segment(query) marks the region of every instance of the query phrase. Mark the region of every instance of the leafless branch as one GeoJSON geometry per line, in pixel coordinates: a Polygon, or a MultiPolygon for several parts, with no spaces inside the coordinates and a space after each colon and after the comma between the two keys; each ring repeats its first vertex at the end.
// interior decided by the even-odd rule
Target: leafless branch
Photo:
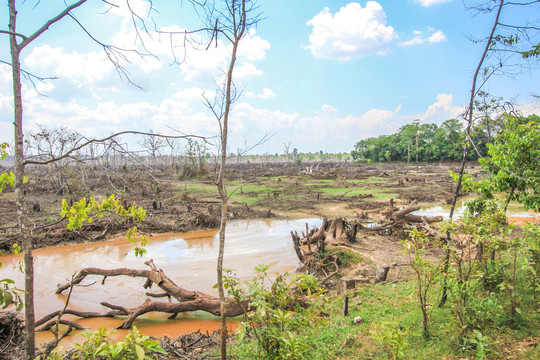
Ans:
{"type": "Polygon", "coordinates": [[[49,29],[50,26],[64,18],[65,16],[69,15],[72,10],[84,4],[88,0],[80,0],[75,3],[66,7],[66,9],[53,18],[49,20],[41,27],[35,32],[33,34],[26,38],[18,45],[19,49],[22,49],[38,37],[44,32],[49,29]]]}
{"type": "Polygon", "coordinates": [[[135,131],[121,131],[123,132],[116,133],[101,139],[87,139],[86,137],[82,137],[81,140],[86,140],[78,145],[77,145],[72,148],[61,155],[45,160],[37,160],[25,159],[24,164],[46,165],[47,164],[64,159],[70,157],[74,153],[78,151],[91,144],[103,143],[116,137],[127,134],[138,135],[151,135],[159,137],[182,138],[203,138],[205,137],[194,135],[184,135],[174,136],[158,134],[152,134],[147,132],[135,131]]]}

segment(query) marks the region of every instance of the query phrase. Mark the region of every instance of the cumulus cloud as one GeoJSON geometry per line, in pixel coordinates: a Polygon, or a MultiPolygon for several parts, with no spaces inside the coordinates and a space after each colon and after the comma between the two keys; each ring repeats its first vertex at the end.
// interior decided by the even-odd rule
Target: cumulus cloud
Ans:
{"type": "Polygon", "coordinates": [[[437,43],[442,42],[446,40],[446,36],[445,35],[441,30],[438,30],[426,39],[430,43],[437,43]]]}
{"type": "Polygon", "coordinates": [[[399,44],[401,46],[411,46],[425,44],[425,43],[432,44],[441,42],[446,41],[446,36],[443,31],[434,29],[430,27],[428,27],[426,32],[418,30],[414,30],[413,33],[414,37],[408,40],[404,41],[399,44]]]}
{"type": "MultiPolygon", "coordinates": [[[[292,146],[304,151],[317,151],[322,149],[328,151],[350,151],[355,143],[362,137],[369,137],[391,132],[399,128],[401,119],[399,114],[401,110],[400,105],[393,110],[377,109],[371,109],[360,115],[348,114],[344,115],[340,114],[339,110],[331,105],[325,104],[318,109],[307,115],[302,115],[296,112],[290,113],[259,108],[247,103],[235,105],[231,119],[235,119],[236,125],[233,129],[234,133],[231,139],[231,144],[242,144],[244,136],[254,143],[260,138],[261,134],[270,133],[274,135],[264,148],[281,149],[283,139],[288,139],[292,141],[292,146]]],[[[258,149],[259,153],[264,152],[258,149]]],[[[233,149],[236,145],[231,145],[233,149]]]]}
{"type": "Polygon", "coordinates": [[[251,98],[267,99],[276,97],[275,93],[270,89],[266,88],[264,88],[261,94],[256,94],[252,92],[246,92],[246,97],[251,98]]]}
{"type": "Polygon", "coordinates": [[[48,45],[45,45],[34,48],[30,54],[23,59],[26,66],[39,71],[51,72],[57,77],[64,78],[69,78],[81,85],[85,83],[96,81],[108,76],[114,69],[112,65],[106,58],[104,54],[96,52],[90,52],[85,54],[74,51],[70,53],[65,52],[62,47],[52,47],[48,45]]]}
{"type": "Polygon", "coordinates": [[[337,13],[333,14],[326,8],[306,23],[313,28],[309,40],[310,44],[308,47],[314,56],[329,59],[337,59],[345,61],[373,54],[384,54],[389,50],[389,45],[397,36],[394,28],[386,25],[386,15],[381,5],[374,1],[368,1],[363,9],[360,4],[353,2],[340,9],[337,13]]]}
{"type": "Polygon", "coordinates": [[[443,121],[449,119],[454,118],[458,116],[462,113],[464,109],[453,105],[453,95],[444,93],[436,95],[437,101],[429,106],[425,114],[421,117],[422,121],[443,121]]]}
{"type": "Polygon", "coordinates": [[[248,35],[240,43],[238,53],[239,51],[239,56],[247,61],[257,61],[262,60],[266,58],[266,53],[270,48],[271,46],[269,42],[256,35],[256,29],[250,28],[248,35]]]}
{"type": "MultiPolygon", "coordinates": [[[[185,60],[180,66],[185,81],[208,81],[214,80],[218,81],[222,78],[230,56],[231,47],[219,40],[217,47],[212,46],[205,51],[188,49],[185,60]]],[[[238,59],[239,63],[235,69],[235,77],[239,79],[263,75],[263,71],[257,68],[253,62],[264,59],[270,47],[270,43],[256,35],[255,30],[251,30],[240,46],[238,54],[238,59]]]]}
{"type": "Polygon", "coordinates": [[[415,0],[415,2],[419,3],[423,6],[426,7],[428,6],[440,4],[452,1],[453,0],[415,0]]]}

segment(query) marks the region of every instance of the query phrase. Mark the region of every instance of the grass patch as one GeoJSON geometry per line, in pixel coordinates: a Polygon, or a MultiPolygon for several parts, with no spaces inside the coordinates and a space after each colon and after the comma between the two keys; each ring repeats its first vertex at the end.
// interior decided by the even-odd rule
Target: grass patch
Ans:
{"type": "Polygon", "coordinates": [[[377,201],[398,197],[398,194],[392,193],[388,193],[380,191],[372,191],[376,188],[363,187],[353,188],[322,188],[317,190],[326,195],[336,197],[341,196],[350,197],[358,195],[370,194],[374,197],[369,199],[377,201]]]}
{"type": "MultiPolygon", "coordinates": [[[[363,285],[349,293],[349,316],[343,316],[344,297],[329,293],[328,314],[324,323],[319,327],[315,327],[303,334],[308,338],[310,346],[310,359],[316,360],[335,359],[351,360],[356,359],[370,359],[379,360],[392,358],[390,354],[396,345],[388,339],[394,334],[400,335],[403,355],[400,359],[440,359],[455,360],[467,358],[471,359],[476,357],[460,348],[457,343],[457,333],[453,318],[452,306],[448,304],[442,308],[437,307],[440,288],[434,288],[433,295],[430,300],[432,315],[432,336],[426,339],[422,333],[422,316],[417,300],[415,281],[411,280],[395,284],[363,285]],[[355,317],[362,317],[361,324],[354,324],[355,317]]],[[[540,330],[540,313],[532,311],[525,327],[516,330],[508,327],[494,326],[483,330],[483,334],[489,338],[498,354],[496,358],[505,357],[505,350],[512,349],[512,359],[527,359],[540,358],[540,347],[538,343],[538,334],[540,330]],[[536,346],[527,345],[519,347],[520,341],[536,338],[536,346]]],[[[229,349],[230,354],[242,359],[258,359],[254,355],[253,344],[248,342],[234,342],[229,349]]]]}

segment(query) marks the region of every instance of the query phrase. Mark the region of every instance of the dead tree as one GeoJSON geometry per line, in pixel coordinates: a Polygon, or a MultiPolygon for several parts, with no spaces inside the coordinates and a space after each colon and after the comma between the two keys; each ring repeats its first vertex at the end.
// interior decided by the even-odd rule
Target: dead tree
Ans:
{"type": "Polygon", "coordinates": [[[300,236],[295,232],[291,232],[291,236],[296,254],[302,264],[299,271],[307,273],[313,274],[319,278],[319,283],[324,286],[330,279],[338,273],[340,269],[337,256],[325,251],[325,242],[323,238],[319,239],[316,245],[316,251],[312,251],[310,237],[308,234],[303,239],[308,239],[307,243],[308,247],[308,251],[304,251],[301,245],[300,236]]]}
{"type": "MultiPolygon", "coordinates": [[[[220,307],[220,298],[197,291],[187,290],[178,285],[165,274],[162,269],[158,269],[151,260],[145,262],[150,270],[141,270],[125,268],[110,269],[90,268],[85,268],[79,271],[72,281],[65,284],[59,284],[56,291],[58,295],[72,286],[80,284],[87,276],[95,275],[104,277],[101,284],[105,283],[107,277],[118,276],[124,276],[147,279],[143,287],[148,290],[155,284],[163,291],[158,293],[146,292],[148,298],[139,306],[135,308],[127,308],[120,305],[104,302],[100,303],[111,310],[102,313],[77,311],[66,308],[65,313],[85,318],[94,317],[104,317],[125,316],[124,322],[117,328],[124,329],[130,328],[137,317],[152,311],[170,313],[172,318],[176,317],[178,313],[201,310],[220,317],[223,309],[223,315],[227,317],[239,316],[249,310],[249,300],[238,302],[229,301],[224,308],[220,307]],[[164,297],[177,300],[174,302],[165,302],[153,300],[164,297]]],[[[57,316],[59,312],[53,312],[36,322],[36,326],[45,325],[40,330],[46,329],[46,324],[57,316]]]]}
{"type": "Polygon", "coordinates": [[[319,229],[315,230],[310,234],[307,234],[301,241],[301,243],[306,245],[317,244],[322,240],[328,245],[345,245],[356,241],[356,234],[361,225],[355,223],[351,225],[343,218],[337,218],[330,221],[326,218],[323,218],[323,223],[319,229]]]}

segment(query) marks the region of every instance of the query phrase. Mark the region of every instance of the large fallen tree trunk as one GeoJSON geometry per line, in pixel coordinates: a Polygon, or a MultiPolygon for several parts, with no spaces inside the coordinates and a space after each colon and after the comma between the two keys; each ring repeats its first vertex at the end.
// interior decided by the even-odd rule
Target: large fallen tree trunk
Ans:
{"type": "MultiPolygon", "coordinates": [[[[87,268],[80,270],[73,280],[63,285],[59,284],[56,293],[60,293],[72,286],[79,284],[89,275],[103,276],[102,285],[109,276],[124,276],[146,278],[144,288],[149,289],[154,283],[165,293],[146,293],[147,296],[155,298],[164,297],[174,298],[179,302],[164,302],[146,299],[144,303],[134,309],[103,302],[100,304],[113,310],[105,313],[87,313],[67,309],[64,313],[82,317],[108,317],[120,315],[126,316],[125,321],[117,328],[124,329],[130,328],[137,317],[146,313],[154,311],[163,312],[172,314],[170,318],[174,318],[179,313],[183,312],[201,310],[217,316],[221,315],[219,298],[200,292],[187,290],[174,283],[161,269],[157,269],[152,260],[144,262],[151,270],[140,270],[125,268],[121,268],[108,270],[96,268],[87,268]]],[[[229,302],[225,311],[225,316],[232,317],[243,314],[249,310],[249,300],[239,302],[229,302]]],[[[38,321],[39,325],[43,324],[57,316],[59,312],[55,312],[38,321]]]]}
{"type": "Polygon", "coordinates": [[[420,207],[416,199],[410,205],[401,209],[392,212],[389,217],[389,220],[386,222],[377,226],[367,227],[362,227],[362,229],[370,231],[376,231],[381,232],[379,231],[390,229],[394,227],[407,221],[406,217],[410,215],[410,213],[416,211],[420,209],[420,207]]]}
{"type": "MultiPolygon", "coordinates": [[[[389,232],[397,226],[408,223],[427,224],[444,220],[441,216],[427,216],[413,215],[411,213],[420,209],[417,199],[407,206],[401,209],[394,208],[393,201],[391,201],[389,209],[386,213],[387,221],[375,226],[363,226],[355,222],[351,224],[342,218],[338,218],[331,220],[324,218],[320,228],[309,231],[306,228],[306,233],[300,238],[297,233],[290,232],[300,261],[304,261],[302,258],[303,254],[299,245],[309,245],[314,244],[318,246],[331,245],[342,245],[347,246],[356,241],[356,237],[358,230],[371,231],[382,233],[389,232]]],[[[432,228],[428,233],[432,236],[432,228]]]]}
{"type": "Polygon", "coordinates": [[[425,216],[409,214],[406,214],[404,217],[405,221],[411,223],[424,223],[424,221],[430,224],[434,222],[438,222],[443,221],[443,217],[441,216],[425,216]]]}

